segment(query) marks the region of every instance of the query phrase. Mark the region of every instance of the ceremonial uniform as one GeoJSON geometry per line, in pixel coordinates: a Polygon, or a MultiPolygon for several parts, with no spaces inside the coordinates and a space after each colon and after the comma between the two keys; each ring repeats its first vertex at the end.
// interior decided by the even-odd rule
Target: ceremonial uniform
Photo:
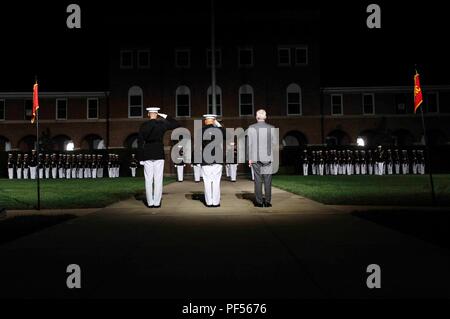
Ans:
{"type": "Polygon", "coordinates": [[[71,177],[72,179],[76,179],[77,177],[77,173],[78,161],[76,156],[74,155],[76,154],[72,154],[71,157],[71,177]]]}
{"type": "Polygon", "coordinates": [[[392,153],[390,149],[388,149],[387,154],[386,162],[387,168],[387,174],[392,176],[394,167],[393,162],[392,153]]]}
{"type": "Polygon", "coordinates": [[[304,176],[308,176],[309,159],[308,156],[307,150],[304,150],[304,152],[302,158],[302,162],[303,174],[304,176]]]}
{"type": "Polygon", "coordinates": [[[233,163],[229,163],[229,175],[230,179],[232,182],[236,182],[237,178],[237,166],[238,168],[237,149],[235,144],[234,142],[229,145],[233,148],[233,163]]]}
{"type": "Polygon", "coordinates": [[[409,174],[409,161],[408,154],[407,150],[402,150],[402,171],[403,175],[409,174]]]}
{"type": "Polygon", "coordinates": [[[28,154],[25,154],[23,160],[23,177],[24,179],[28,179],[29,177],[29,159],[28,154]]]}
{"type": "MultiPolygon", "coordinates": [[[[177,181],[179,182],[183,182],[184,176],[184,171],[185,163],[183,154],[184,152],[183,150],[179,150],[180,153],[177,159],[178,162],[174,165],[176,169],[177,173],[177,181]]],[[[182,148],[182,145],[178,145],[178,148],[182,148]]]]}
{"type": "Polygon", "coordinates": [[[60,179],[65,177],[65,175],[64,154],[59,154],[58,161],[58,174],[60,179]]]}
{"type": "Polygon", "coordinates": [[[378,175],[384,175],[385,171],[385,159],[384,152],[381,147],[382,146],[378,146],[378,148],[375,152],[376,166],[375,174],[378,175]]]}
{"type": "Polygon", "coordinates": [[[14,177],[14,165],[13,156],[12,154],[8,154],[7,166],[8,170],[8,177],[11,181],[14,177]]]}
{"type": "Polygon", "coordinates": [[[53,179],[56,179],[57,177],[58,163],[56,158],[56,154],[52,154],[51,159],[51,175],[53,179]]]}
{"type": "Polygon", "coordinates": [[[18,154],[16,164],[16,173],[17,179],[22,179],[23,169],[23,162],[22,155],[20,154],[18,154]]]}
{"type": "Polygon", "coordinates": [[[411,158],[412,170],[413,174],[418,174],[418,162],[416,152],[414,149],[412,152],[412,160],[411,158]]]}
{"type": "Polygon", "coordinates": [[[99,178],[103,178],[104,174],[104,164],[103,157],[100,153],[97,157],[97,177],[99,178]]]}
{"type": "Polygon", "coordinates": [[[44,177],[44,161],[43,154],[39,154],[38,157],[38,161],[37,165],[38,169],[39,179],[43,179],[44,177]]]}
{"type": "Polygon", "coordinates": [[[44,166],[45,178],[48,179],[50,178],[51,162],[49,154],[47,154],[45,155],[44,166]]]}
{"type": "Polygon", "coordinates": [[[360,175],[361,173],[361,162],[360,158],[359,151],[356,150],[355,153],[354,161],[354,165],[355,175],[360,175]]]}
{"type": "Polygon", "coordinates": [[[136,177],[136,172],[138,165],[138,163],[135,157],[135,154],[132,154],[132,157],[130,161],[130,167],[129,167],[131,171],[131,175],[132,177],[136,177]]]}
{"type": "Polygon", "coordinates": [[[32,150],[32,152],[31,157],[29,162],[30,174],[30,178],[34,180],[35,178],[36,180],[36,174],[37,170],[38,160],[36,152],[36,150],[32,150]]]}
{"type": "MultiPolygon", "coordinates": [[[[217,161],[214,159],[209,163],[202,153],[202,173],[204,185],[205,200],[207,207],[216,207],[220,206],[220,185],[222,173],[223,153],[222,158],[217,161]]],[[[226,133],[223,127],[216,121],[216,115],[206,114],[203,118],[214,120],[214,124],[203,125],[202,132],[203,150],[217,137],[212,135],[216,135],[220,132],[222,135],[222,139],[225,139],[226,133]],[[211,139],[205,139],[206,134],[210,135],[211,139]]],[[[211,153],[212,157],[216,156],[214,148],[211,153]]],[[[223,152],[223,140],[220,145],[223,152]]]]}
{"type": "Polygon", "coordinates": [[[394,164],[395,174],[401,174],[400,167],[400,158],[398,149],[396,149],[394,153],[393,158],[394,164]]]}
{"type": "MultiPolygon", "coordinates": [[[[139,131],[138,140],[138,158],[140,162],[144,167],[145,184],[147,203],[149,207],[160,207],[161,203],[163,183],[164,160],[165,156],[164,151],[163,137],[166,131],[174,129],[180,126],[176,120],[164,114],[158,114],[162,119],[157,119],[150,114],[150,119],[142,124],[139,131]]],[[[158,113],[159,108],[146,108],[149,113],[158,113]]]]}
{"type": "Polygon", "coordinates": [[[366,175],[367,173],[367,163],[366,154],[364,150],[359,154],[361,154],[360,159],[360,165],[361,175],[366,175]]]}

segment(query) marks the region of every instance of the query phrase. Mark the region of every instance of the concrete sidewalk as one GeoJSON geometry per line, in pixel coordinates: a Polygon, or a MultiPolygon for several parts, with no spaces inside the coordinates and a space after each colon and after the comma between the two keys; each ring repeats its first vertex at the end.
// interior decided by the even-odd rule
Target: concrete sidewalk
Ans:
{"type": "Polygon", "coordinates": [[[164,188],[162,209],[147,209],[141,199],[130,199],[20,239],[0,247],[0,297],[80,297],[85,298],[108,297],[169,298],[348,298],[411,297],[450,297],[449,251],[354,216],[345,212],[278,189],[273,190],[273,208],[255,208],[250,200],[253,192],[253,183],[239,179],[237,183],[222,181],[222,200],[220,208],[206,208],[199,199],[203,191],[203,185],[188,181],[170,184],[164,188]],[[70,264],[79,264],[82,271],[82,289],[70,290],[66,287],[66,267],[70,264]],[[366,287],[366,269],[369,264],[381,265],[381,289],[371,290],[366,287]]]}

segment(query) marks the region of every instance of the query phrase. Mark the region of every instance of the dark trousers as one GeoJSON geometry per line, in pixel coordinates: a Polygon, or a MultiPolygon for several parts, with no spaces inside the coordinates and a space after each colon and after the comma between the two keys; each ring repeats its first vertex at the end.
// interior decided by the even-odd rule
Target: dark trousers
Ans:
{"type": "Polygon", "coordinates": [[[262,186],[264,182],[264,197],[266,203],[271,203],[271,190],[272,178],[272,174],[262,174],[267,170],[262,163],[252,163],[252,165],[254,172],[255,198],[257,204],[261,204],[265,201],[263,199],[262,186]]]}

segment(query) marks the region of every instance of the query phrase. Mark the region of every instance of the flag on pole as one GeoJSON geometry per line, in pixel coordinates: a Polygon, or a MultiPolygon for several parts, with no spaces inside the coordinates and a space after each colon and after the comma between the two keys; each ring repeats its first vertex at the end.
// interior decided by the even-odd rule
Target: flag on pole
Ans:
{"type": "Polygon", "coordinates": [[[414,112],[415,114],[418,108],[419,108],[423,101],[422,88],[421,90],[420,81],[419,75],[416,70],[416,73],[414,77],[414,112]]]}
{"type": "Polygon", "coordinates": [[[33,87],[33,103],[32,114],[31,123],[33,123],[35,122],[37,110],[39,109],[38,94],[38,85],[37,80],[33,87]]]}

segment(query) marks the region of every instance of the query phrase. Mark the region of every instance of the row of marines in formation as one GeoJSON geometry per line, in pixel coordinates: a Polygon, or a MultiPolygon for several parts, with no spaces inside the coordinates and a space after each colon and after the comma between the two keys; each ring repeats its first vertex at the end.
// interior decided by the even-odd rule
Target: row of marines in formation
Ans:
{"type": "Polygon", "coordinates": [[[398,149],[393,150],[389,149],[385,150],[379,145],[376,149],[372,150],[314,150],[312,151],[304,150],[300,158],[302,173],[304,175],[370,175],[425,174],[425,159],[423,150],[412,150],[409,152],[406,150],[399,151],[398,149]]]}
{"type": "MultiPolygon", "coordinates": [[[[120,163],[118,154],[109,154],[106,157],[101,154],[41,154],[37,154],[36,150],[32,150],[31,154],[26,153],[24,154],[18,153],[15,159],[12,153],[9,153],[7,163],[9,179],[35,179],[38,177],[41,179],[60,179],[64,178],[66,179],[101,178],[105,177],[116,178],[120,176],[120,163]]],[[[135,174],[137,166],[137,162],[133,154],[130,164],[131,172],[135,174]]]]}

